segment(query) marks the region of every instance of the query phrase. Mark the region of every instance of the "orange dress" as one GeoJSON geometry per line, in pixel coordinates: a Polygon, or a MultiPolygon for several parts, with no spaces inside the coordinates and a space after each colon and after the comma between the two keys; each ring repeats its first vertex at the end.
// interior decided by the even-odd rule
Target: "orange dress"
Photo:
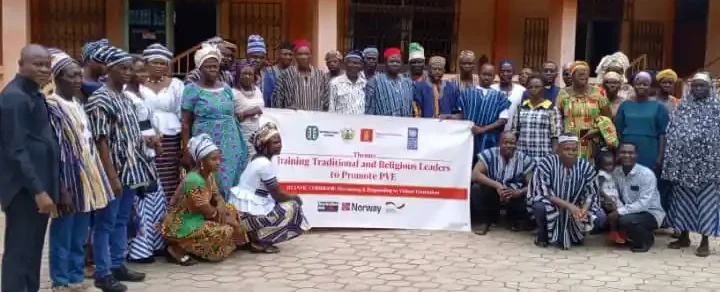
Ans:
{"type": "MultiPolygon", "coordinates": [[[[575,92],[572,87],[567,87],[560,90],[556,103],[557,106],[563,115],[564,125],[564,132],[571,132],[582,138],[589,130],[596,129],[600,131],[602,138],[608,146],[616,147],[618,143],[617,135],[615,128],[611,119],[602,115],[601,112],[610,106],[610,102],[599,87],[594,86],[590,86],[586,92],[575,92]]],[[[580,144],[580,157],[584,158],[593,164],[594,161],[594,154],[601,140],[594,138],[589,139],[581,139],[580,144]]]]}

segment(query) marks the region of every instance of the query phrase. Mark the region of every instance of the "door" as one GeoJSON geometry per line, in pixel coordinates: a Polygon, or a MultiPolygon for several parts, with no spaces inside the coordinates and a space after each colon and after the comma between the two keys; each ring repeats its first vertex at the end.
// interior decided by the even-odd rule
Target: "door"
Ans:
{"type": "MultiPolygon", "coordinates": [[[[707,23],[708,19],[709,0],[685,0],[676,2],[676,16],[675,29],[673,44],[673,66],[681,78],[689,76],[699,69],[705,67],[707,23]]],[[[710,62],[715,60],[706,60],[710,62]]]]}
{"type": "Polygon", "coordinates": [[[175,15],[174,16],[175,46],[174,46],[176,54],[182,53],[204,41],[217,35],[217,3],[214,1],[205,1],[177,0],[174,4],[175,15]]]}
{"type": "Polygon", "coordinates": [[[166,19],[166,1],[161,1],[130,0],[129,4],[128,19],[129,40],[128,38],[129,52],[135,54],[141,54],[146,47],[154,43],[159,43],[166,45],[167,40],[166,19]]]}

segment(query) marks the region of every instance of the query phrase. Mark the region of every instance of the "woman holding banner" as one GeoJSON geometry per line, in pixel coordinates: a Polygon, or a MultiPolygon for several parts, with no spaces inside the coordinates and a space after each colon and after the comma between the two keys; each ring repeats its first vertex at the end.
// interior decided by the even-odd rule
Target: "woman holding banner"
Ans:
{"type": "Polygon", "coordinates": [[[240,221],[247,231],[250,239],[250,251],[258,253],[278,253],[279,251],[275,244],[293,239],[309,229],[307,222],[302,211],[302,200],[298,196],[287,194],[280,189],[277,179],[277,169],[271,159],[280,153],[282,146],[280,134],[275,125],[271,123],[266,123],[252,136],[251,141],[257,152],[241,176],[239,184],[231,189],[232,194],[228,200],[240,213],[240,221]]]}

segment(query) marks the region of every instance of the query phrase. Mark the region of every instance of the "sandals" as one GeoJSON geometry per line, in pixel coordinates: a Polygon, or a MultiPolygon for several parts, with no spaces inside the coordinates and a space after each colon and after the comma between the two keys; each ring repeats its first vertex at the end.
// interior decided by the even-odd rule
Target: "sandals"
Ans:
{"type": "Polygon", "coordinates": [[[186,266],[191,266],[195,265],[199,262],[198,261],[194,259],[187,254],[183,254],[180,258],[176,258],[169,249],[168,250],[165,256],[168,263],[177,264],[177,265],[186,266]]]}
{"type": "Polygon", "coordinates": [[[272,245],[262,248],[263,247],[258,247],[254,245],[251,245],[250,248],[250,252],[253,253],[275,254],[276,254],[280,252],[280,250],[276,246],[272,245]]]}

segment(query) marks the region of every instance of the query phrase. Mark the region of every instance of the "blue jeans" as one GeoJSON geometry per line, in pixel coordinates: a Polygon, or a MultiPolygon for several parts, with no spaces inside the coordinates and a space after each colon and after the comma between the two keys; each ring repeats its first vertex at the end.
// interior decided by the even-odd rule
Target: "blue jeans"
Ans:
{"type": "Polygon", "coordinates": [[[127,245],[127,226],[131,218],[134,199],[138,190],[125,187],[121,196],[110,202],[106,208],[95,211],[94,217],[93,236],[93,246],[95,269],[95,279],[100,279],[111,274],[111,269],[122,267],[124,263],[127,245]]]}
{"type": "Polygon", "coordinates": [[[84,282],[85,251],[84,246],[89,232],[90,224],[90,213],[73,213],[53,219],[50,225],[50,229],[49,242],[50,246],[49,253],[50,276],[53,287],[66,286],[73,284],[78,284],[84,282]]]}

